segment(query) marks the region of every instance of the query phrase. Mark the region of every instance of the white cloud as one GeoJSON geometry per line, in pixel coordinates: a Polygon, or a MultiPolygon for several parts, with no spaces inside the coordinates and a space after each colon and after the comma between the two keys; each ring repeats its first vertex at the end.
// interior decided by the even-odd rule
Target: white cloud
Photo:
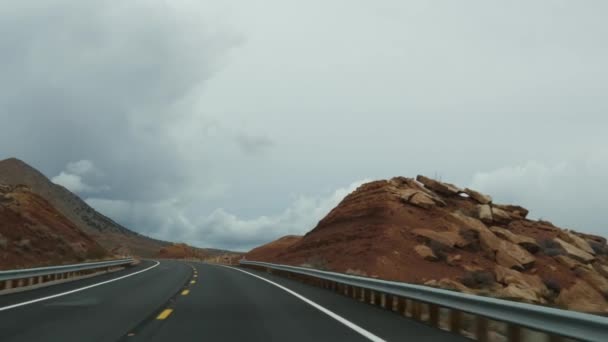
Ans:
{"type": "Polygon", "coordinates": [[[186,211],[179,201],[173,200],[154,202],[133,202],[91,198],[87,200],[89,204],[105,214],[125,221],[134,222],[136,227],[156,227],[156,229],[147,233],[156,238],[175,241],[182,241],[196,246],[233,249],[245,251],[261,244],[289,234],[304,234],[309,231],[347,195],[368,180],[362,180],[336,190],[325,196],[298,196],[293,201],[284,211],[275,215],[263,216],[251,218],[242,218],[223,209],[217,209],[208,215],[199,215],[186,211]]]}
{"type": "Polygon", "coordinates": [[[66,170],[59,172],[61,173],[51,179],[52,182],[63,186],[69,190],[76,193],[95,193],[109,190],[109,187],[105,185],[93,186],[86,183],[83,179],[85,176],[93,174],[101,174],[101,173],[90,160],[79,160],[81,161],[67,163],[66,170]]]}
{"type": "Polygon", "coordinates": [[[557,225],[608,236],[608,228],[603,217],[605,209],[605,195],[608,188],[608,157],[597,154],[589,157],[559,162],[553,164],[536,161],[530,161],[519,165],[503,167],[489,172],[479,172],[474,175],[470,186],[492,195],[496,202],[519,204],[530,209],[530,218],[542,218],[551,221],[557,225]]]}

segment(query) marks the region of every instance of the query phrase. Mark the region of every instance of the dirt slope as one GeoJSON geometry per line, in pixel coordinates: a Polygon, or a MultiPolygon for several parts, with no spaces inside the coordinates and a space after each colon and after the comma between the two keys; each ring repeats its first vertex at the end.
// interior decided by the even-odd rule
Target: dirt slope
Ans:
{"type": "Polygon", "coordinates": [[[149,238],[132,231],[124,227],[96,211],[77,196],[62,186],[52,183],[48,178],[38,171],[20,160],[12,158],[0,161],[0,183],[14,186],[19,185],[26,185],[34,193],[45,199],[55,208],[76,226],[80,228],[97,241],[106,249],[124,254],[131,254],[144,257],[155,257],[160,249],[170,243],[149,238]]]}
{"type": "Polygon", "coordinates": [[[246,259],[306,266],[387,279],[428,285],[535,303],[557,305],[572,309],[608,314],[608,249],[605,238],[565,230],[546,222],[526,219],[528,211],[522,207],[493,204],[490,196],[419,176],[417,180],[401,177],[365,184],[349,195],[305,236],[291,244],[282,244],[281,240],[255,249],[246,255],[246,259]]]}
{"type": "Polygon", "coordinates": [[[30,191],[27,187],[23,186],[14,187],[0,184],[0,269],[9,269],[80,262],[87,260],[98,260],[111,255],[95,241],[49,204],[46,200],[30,191]]]}

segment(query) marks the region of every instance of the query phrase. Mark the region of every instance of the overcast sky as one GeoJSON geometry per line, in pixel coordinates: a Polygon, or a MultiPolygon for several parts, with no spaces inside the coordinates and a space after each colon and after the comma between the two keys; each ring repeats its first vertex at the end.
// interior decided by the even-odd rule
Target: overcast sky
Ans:
{"type": "Polygon", "coordinates": [[[305,233],[349,192],[366,180],[424,174],[491,193],[497,201],[525,205],[532,215],[577,230],[608,235],[605,213],[608,175],[608,1],[523,0],[519,1],[364,1],[312,0],[136,1],[32,0],[0,2],[0,158],[19,157],[85,198],[95,208],[132,229],[154,237],[201,246],[244,250],[284,235],[305,233]]]}

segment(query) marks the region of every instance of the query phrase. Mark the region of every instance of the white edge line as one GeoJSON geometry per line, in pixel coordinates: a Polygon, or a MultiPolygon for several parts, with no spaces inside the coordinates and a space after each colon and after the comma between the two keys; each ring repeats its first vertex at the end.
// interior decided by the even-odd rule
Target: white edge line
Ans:
{"type": "Polygon", "coordinates": [[[352,322],[320,305],[297,293],[281,285],[262,277],[252,273],[242,270],[238,268],[221,265],[220,266],[228,268],[242,272],[254,277],[258,278],[275,286],[287,292],[303,301],[336,320],[351,329],[370,340],[376,342],[384,342],[386,341],[377,336],[352,322]]]}
{"type": "Polygon", "coordinates": [[[87,286],[80,288],[57,294],[28,301],[7,306],[0,308],[0,312],[23,306],[55,298],[86,290],[92,288],[110,283],[129,277],[142,273],[158,266],[161,263],[155,260],[156,264],[149,267],[145,269],[116,278],[105,281],[87,286]]]}

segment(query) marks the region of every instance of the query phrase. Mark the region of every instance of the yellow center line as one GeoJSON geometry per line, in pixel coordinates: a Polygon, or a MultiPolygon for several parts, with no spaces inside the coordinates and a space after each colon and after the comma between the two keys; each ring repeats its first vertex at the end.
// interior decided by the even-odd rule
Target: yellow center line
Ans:
{"type": "Polygon", "coordinates": [[[185,296],[189,294],[190,292],[190,290],[186,289],[187,290],[183,290],[181,294],[183,296],[185,296]]]}
{"type": "Polygon", "coordinates": [[[197,281],[193,280],[189,283],[191,284],[195,284],[196,282],[197,281]]]}
{"type": "Polygon", "coordinates": [[[168,317],[170,316],[173,311],[173,309],[165,309],[164,311],[160,313],[157,317],[157,320],[164,320],[168,317]]]}
{"type": "Polygon", "coordinates": [[[197,274],[193,274],[195,275],[192,277],[197,278],[197,274]]]}

